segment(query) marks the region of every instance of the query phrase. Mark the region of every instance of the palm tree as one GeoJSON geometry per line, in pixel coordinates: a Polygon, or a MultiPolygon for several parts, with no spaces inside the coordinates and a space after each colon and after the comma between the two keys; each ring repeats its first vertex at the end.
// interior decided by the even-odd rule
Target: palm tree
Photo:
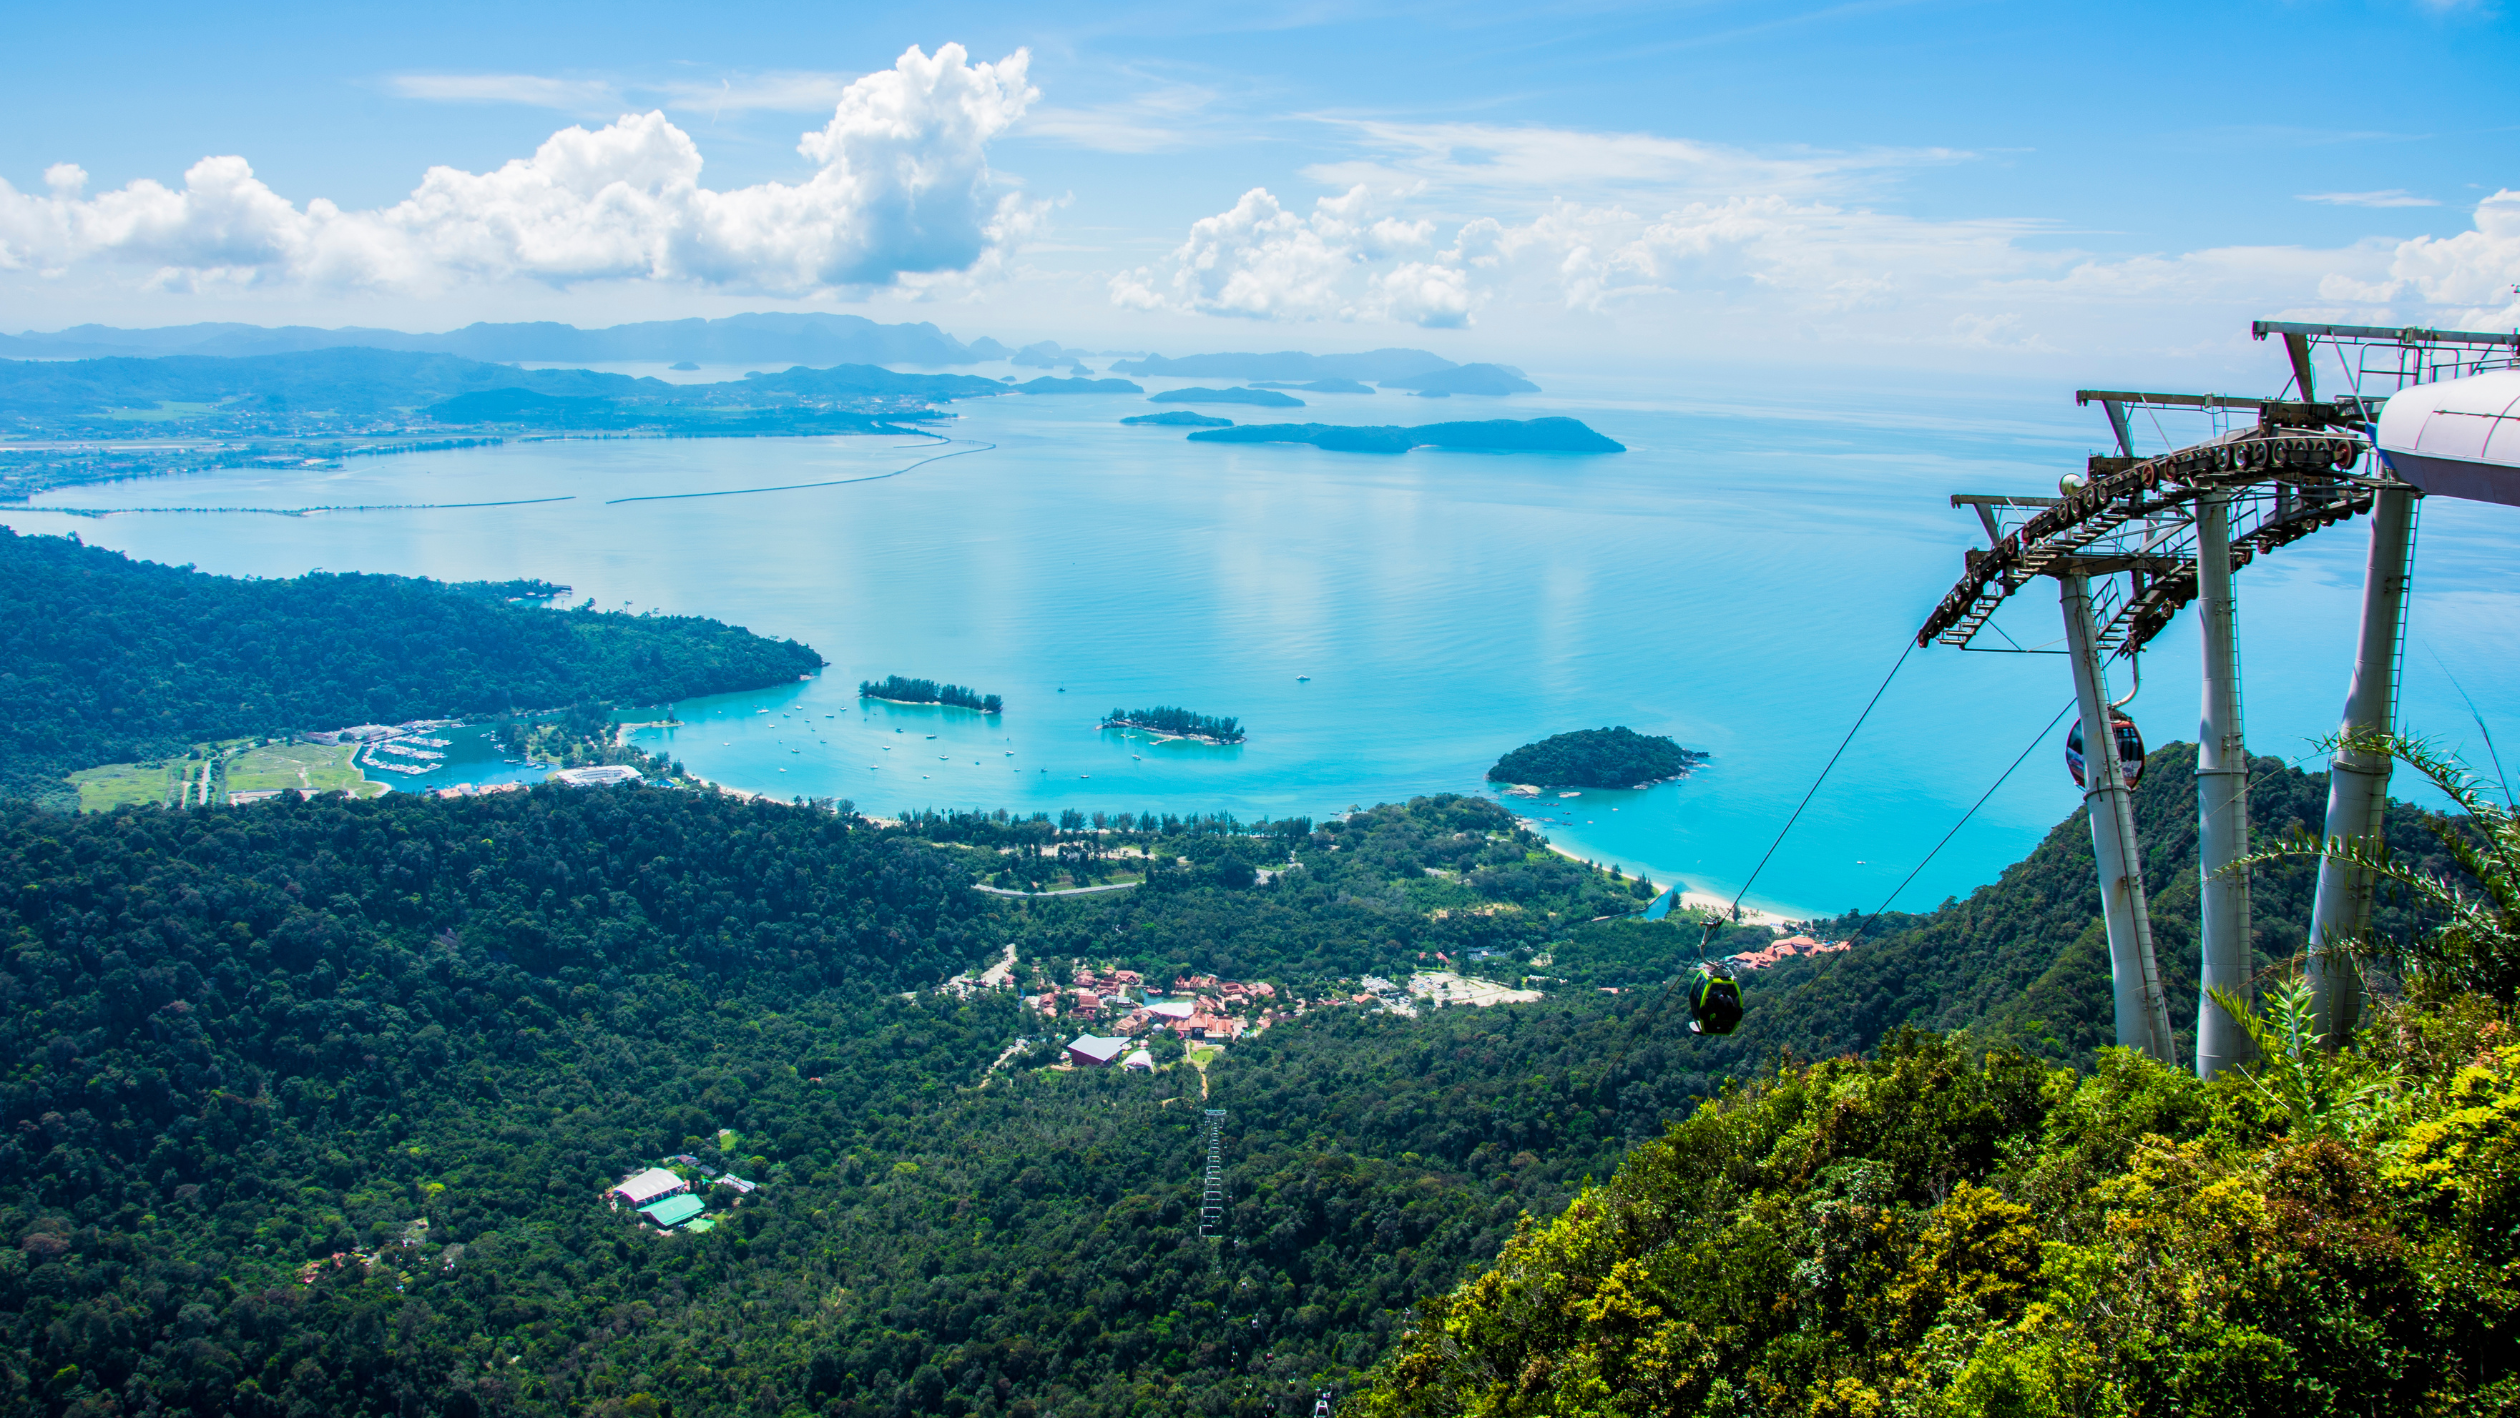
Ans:
{"type": "MultiPolygon", "coordinates": [[[[2442,922],[2432,930],[2391,950],[2426,986],[2446,992],[2473,991],[2509,1004],[2520,987],[2520,818],[2508,800],[2497,801],[2464,762],[2421,739],[2384,732],[2360,731],[2324,741],[2322,748],[2388,756],[2412,766],[2460,808],[2460,815],[2429,815],[2424,822],[2469,882],[2430,872],[2389,852],[2384,842],[2337,837],[2323,841],[2305,834],[2236,862],[2230,871],[2280,859],[2314,856],[2364,869],[2377,879],[2398,883],[2442,922]]],[[[2384,953],[2373,941],[2356,942],[2357,952],[2367,957],[2384,953]]]]}

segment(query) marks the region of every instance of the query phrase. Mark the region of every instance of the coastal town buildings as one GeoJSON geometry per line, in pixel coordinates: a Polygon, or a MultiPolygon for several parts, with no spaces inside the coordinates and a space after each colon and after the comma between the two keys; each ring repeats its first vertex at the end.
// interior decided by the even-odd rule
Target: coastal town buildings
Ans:
{"type": "Polygon", "coordinates": [[[1846,950],[1851,945],[1850,941],[1822,942],[1808,935],[1798,934],[1787,937],[1759,950],[1739,953],[1728,957],[1725,963],[1736,970],[1752,970],[1769,967],[1797,957],[1810,956],[1846,950]]]}

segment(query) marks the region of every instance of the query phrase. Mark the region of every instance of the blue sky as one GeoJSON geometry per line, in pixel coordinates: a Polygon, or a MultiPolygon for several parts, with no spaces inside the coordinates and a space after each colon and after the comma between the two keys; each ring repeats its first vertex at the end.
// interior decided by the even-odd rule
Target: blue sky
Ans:
{"type": "Polygon", "coordinates": [[[1430,346],[1466,359],[1815,362],[1952,370],[2261,365],[2244,332],[2253,314],[2481,326],[2520,323],[2520,40],[2495,4],[2343,3],[2070,6],[1859,1],[1839,4],[1098,6],[436,5],[421,7],[15,7],[0,27],[16,63],[0,114],[0,329],[232,320],[441,328],[478,319],[552,318],[586,324],[754,309],[833,309],[1093,348],[1430,346]]]}

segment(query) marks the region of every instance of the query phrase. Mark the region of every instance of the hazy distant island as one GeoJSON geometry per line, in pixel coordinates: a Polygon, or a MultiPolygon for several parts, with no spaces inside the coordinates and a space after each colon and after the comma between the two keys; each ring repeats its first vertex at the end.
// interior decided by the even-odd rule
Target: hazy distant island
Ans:
{"type": "Polygon", "coordinates": [[[1482,363],[1459,366],[1422,375],[1380,381],[1385,388],[1410,389],[1423,396],[1442,397],[1456,394],[1473,395],[1498,395],[1539,392],[1539,387],[1514,367],[1482,363]]]}
{"type": "Polygon", "coordinates": [[[1235,426],[1232,419],[1206,415],[1186,410],[1176,410],[1161,413],[1126,417],[1120,421],[1123,426],[1181,426],[1203,428],[1225,428],[1235,426]]]}
{"type": "Polygon", "coordinates": [[[934,704],[971,709],[987,714],[1002,713],[1002,697],[996,694],[983,694],[967,687],[928,680],[892,675],[881,681],[862,681],[859,686],[860,697],[909,704],[934,704]]]}
{"type": "Polygon", "coordinates": [[[1191,441],[1250,443],[1307,443],[1327,450],[1398,454],[1419,446],[1469,451],[1539,451],[1597,453],[1625,452],[1625,447],[1572,418],[1550,417],[1530,420],[1498,420],[1440,423],[1413,427],[1312,424],[1253,425],[1195,431],[1188,436],[1191,441]]]}
{"type": "Polygon", "coordinates": [[[1061,378],[1044,376],[1011,387],[1014,392],[1032,395],[1089,394],[1096,393],[1143,393],[1143,386],[1125,379],[1061,378]]]}
{"type": "Polygon", "coordinates": [[[1518,748],[1504,755],[1486,774],[1487,781],[1541,787],[1604,788],[1634,788],[1684,778],[1710,755],[1680,747],[1670,737],[1642,735],[1622,726],[1561,733],[1518,748]]]}
{"type": "Polygon", "coordinates": [[[691,372],[698,371],[701,367],[698,363],[688,360],[683,360],[668,366],[674,372],[691,372]]]}
{"type": "Polygon", "coordinates": [[[1325,356],[1293,351],[1270,353],[1223,353],[1171,358],[1153,354],[1119,361],[1110,366],[1112,373],[1188,378],[1218,378],[1248,380],[1303,381],[1339,378],[1387,383],[1460,367],[1452,361],[1422,350],[1390,348],[1355,354],[1325,356]]]}
{"type": "Polygon", "coordinates": [[[1270,407],[1305,407],[1305,401],[1276,391],[1243,387],[1220,389],[1192,387],[1159,393],[1150,397],[1150,402],[1192,402],[1242,404],[1270,407]]]}
{"type": "Polygon", "coordinates": [[[1368,393],[1364,380],[1388,389],[1412,390],[1425,394],[1498,395],[1539,391],[1520,368],[1492,363],[1459,364],[1419,349],[1385,349],[1350,355],[1317,355],[1301,352],[1211,354],[1172,358],[1155,355],[1117,361],[1111,367],[1112,373],[1190,378],[1223,378],[1253,381],[1255,387],[1293,387],[1321,393],[1368,393]]]}
{"type": "Polygon", "coordinates": [[[1186,738],[1221,745],[1242,743],[1246,735],[1235,718],[1206,716],[1179,707],[1157,707],[1132,711],[1114,708],[1102,723],[1103,728],[1140,728],[1170,738],[1186,738]]]}
{"type": "Polygon", "coordinates": [[[1371,394],[1375,392],[1373,387],[1357,380],[1340,377],[1330,377],[1299,383],[1280,381],[1253,381],[1250,387],[1262,389],[1298,389],[1308,392],[1332,394],[1371,394]]]}

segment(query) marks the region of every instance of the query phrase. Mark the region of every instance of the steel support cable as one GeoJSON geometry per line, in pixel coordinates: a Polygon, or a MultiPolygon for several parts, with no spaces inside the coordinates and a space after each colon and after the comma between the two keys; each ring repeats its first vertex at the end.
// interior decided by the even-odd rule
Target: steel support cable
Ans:
{"type": "MultiPolygon", "coordinates": [[[[1736,895],[1726,914],[1737,919],[1741,902],[1832,771],[1916,646],[1915,641],[1910,641],[1858,716],[1848,732],[1736,895]]],[[[1701,942],[1701,955],[1706,943],[1711,940],[1718,923],[1710,920],[1707,931],[1701,942]]]]}
{"type": "MultiPolygon", "coordinates": [[[[1812,800],[1918,644],[1912,639],[1905,647],[1795,809],[1745,881],[1723,916],[1709,916],[1698,950],[1701,963],[1717,929],[1725,918],[1737,918],[1742,900],[1812,800]]],[[[1640,1030],[1658,1016],[1683,977],[1676,977],[1640,1020],[1640,1030]]],[[[1631,1031],[1628,1043],[1624,1043],[1613,1061],[1612,1074],[1628,1049],[1638,1031],[1631,1031]]]]}
{"type": "Polygon", "coordinates": [[[1887,912],[1890,905],[1991,798],[2040,745],[2060,721],[2076,708],[2076,701],[2070,699],[2048,722],[1990,787],[1960,818],[1915,867],[1883,900],[1880,906],[1862,921],[1846,943],[1851,946],[1871,925],[1887,912]]]}
{"type": "MultiPolygon", "coordinates": [[[[1891,902],[1913,882],[1939,853],[2012,776],[2063,718],[2076,707],[2076,701],[2069,700],[2038,732],[1995,781],[1962,815],[1954,825],[1883,900],[1880,906],[1861,921],[1856,931],[1845,943],[1850,946],[1886,912],[1891,902]]],[[[1679,983],[1676,979],[1641,1017],[1637,1028],[1631,1030],[1604,1076],[1604,1082],[1616,1078],[1618,1068],[1637,1037],[1645,1032],[1667,1003],[1669,996],[1679,983]]],[[[1704,952],[1705,940],[1701,941],[1701,957],[1704,952]]]]}

